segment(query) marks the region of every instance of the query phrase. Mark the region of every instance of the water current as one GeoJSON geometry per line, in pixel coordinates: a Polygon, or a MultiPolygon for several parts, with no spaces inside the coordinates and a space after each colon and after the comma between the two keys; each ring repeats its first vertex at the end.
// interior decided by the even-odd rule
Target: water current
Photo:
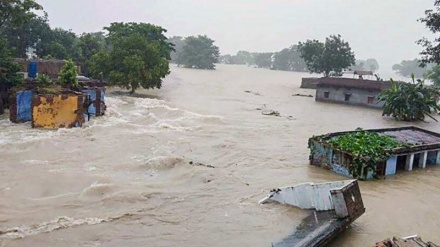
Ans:
{"type": "MultiPolygon", "coordinates": [[[[161,90],[139,90],[133,97],[121,90],[109,89],[107,100],[108,110],[106,116],[94,119],[84,128],[49,131],[32,129],[29,123],[11,124],[5,115],[0,117],[0,246],[245,246],[268,246],[294,231],[307,212],[292,207],[275,204],[257,205],[258,201],[274,188],[305,182],[322,182],[342,180],[347,178],[309,165],[307,143],[309,137],[330,132],[352,130],[358,127],[377,128],[404,126],[408,125],[381,116],[381,111],[350,106],[314,102],[314,97],[293,97],[297,93],[314,95],[314,90],[299,89],[301,78],[309,74],[273,71],[239,66],[219,65],[216,71],[204,71],[172,67],[172,72],[165,80],[161,90]],[[259,109],[266,108],[278,111],[282,117],[264,116],[259,109]]],[[[333,242],[331,246],[369,246],[388,237],[418,234],[427,240],[440,243],[440,167],[428,167],[427,169],[401,173],[385,180],[360,182],[366,213],[333,242]]],[[[440,124],[432,121],[415,125],[440,133],[440,124]]]]}

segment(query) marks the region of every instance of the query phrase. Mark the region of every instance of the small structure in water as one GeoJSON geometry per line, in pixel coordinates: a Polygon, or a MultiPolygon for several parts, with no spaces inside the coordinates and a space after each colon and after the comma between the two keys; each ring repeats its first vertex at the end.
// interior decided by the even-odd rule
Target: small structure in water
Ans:
{"type": "Polygon", "coordinates": [[[105,87],[106,83],[100,80],[95,80],[80,76],[78,78],[80,86],[77,90],[82,92],[73,91],[68,89],[64,89],[59,85],[39,85],[35,79],[27,79],[26,84],[11,91],[10,104],[10,121],[16,123],[32,121],[32,126],[36,128],[49,128],[72,127],[79,127],[83,125],[83,121],[76,117],[71,117],[75,115],[79,116],[83,114],[86,121],[92,117],[103,116],[106,110],[105,99],[105,87]],[[62,104],[59,98],[65,99],[70,98],[77,103],[65,105],[67,101],[63,100],[62,104]],[[67,111],[62,114],[63,118],[68,117],[63,120],[57,119],[62,111],[67,111]],[[41,112],[51,112],[54,114],[44,114],[41,112]],[[41,101],[46,101],[42,106],[40,103],[41,101]],[[39,111],[33,111],[38,107],[39,111]],[[72,119],[67,121],[66,119],[72,119]]]}
{"type": "Polygon", "coordinates": [[[416,235],[415,236],[411,236],[403,238],[398,238],[394,237],[393,239],[387,239],[381,242],[376,243],[375,247],[440,247],[440,246],[437,245],[431,242],[424,242],[421,238],[416,235]]]}
{"type": "Polygon", "coordinates": [[[399,128],[379,129],[332,133],[320,136],[316,136],[309,139],[309,147],[311,151],[309,159],[311,165],[319,166],[340,174],[351,177],[362,179],[370,179],[376,177],[383,177],[395,174],[403,170],[410,171],[416,168],[423,169],[430,165],[440,165],[440,134],[415,127],[405,127],[399,128]]]}
{"type": "Polygon", "coordinates": [[[272,246],[279,247],[312,247],[325,246],[355,220],[362,215],[365,211],[359,186],[356,180],[343,181],[324,183],[305,183],[290,187],[279,188],[271,191],[271,193],[260,201],[260,204],[273,201],[298,207],[302,209],[313,210],[310,215],[303,220],[294,233],[272,246]]]}
{"type": "Polygon", "coordinates": [[[391,87],[391,82],[386,82],[360,79],[340,78],[329,78],[320,78],[316,85],[316,101],[323,102],[328,102],[362,106],[373,108],[382,108],[385,103],[377,101],[379,94],[385,89],[391,87]]]}
{"type": "Polygon", "coordinates": [[[66,92],[61,92],[53,94],[35,95],[32,101],[32,128],[42,128],[51,129],[64,128],[81,127],[85,122],[85,117],[83,108],[85,99],[86,96],[81,93],[70,91],[66,92]]]}

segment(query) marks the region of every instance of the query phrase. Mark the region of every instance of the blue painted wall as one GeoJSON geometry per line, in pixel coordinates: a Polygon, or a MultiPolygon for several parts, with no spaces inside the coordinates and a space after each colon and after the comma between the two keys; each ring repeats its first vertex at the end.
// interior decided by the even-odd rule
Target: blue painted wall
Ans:
{"type": "Polygon", "coordinates": [[[313,165],[326,166],[330,166],[332,162],[333,152],[333,150],[325,147],[316,142],[313,141],[311,144],[311,148],[312,152],[311,156],[311,161],[313,165]]]}
{"type": "Polygon", "coordinates": [[[352,176],[347,168],[341,165],[337,164],[332,164],[332,171],[339,174],[350,177],[352,177],[352,176]]]}
{"type": "Polygon", "coordinates": [[[32,120],[32,102],[33,92],[28,90],[24,91],[21,91],[17,92],[16,100],[17,108],[17,121],[21,122],[30,121],[32,120]]]}
{"type": "MultiPolygon", "coordinates": [[[[89,95],[92,102],[96,100],[96,93],[95,89],[86,89],[88,90],[83,90],[83,92],[88,94],[89,95]]],[[[92,104],[88,107],[88,111],[90,115],[94,117],[95,115],[96,117],[96,108],[94,104],[92,104]]]]}
{"type": "MultiPolygon", "coordinates": [[[[105,102],[105,91],[101,89],[85,89],[87,90],[83,90],[83,92],[89,95],[92,102],[96,101],[97,97],[97,95],[96,91],[99,90],[100,90],[101,93],[100,98],[101,102],[105,102]]],[[[95,104],[95,102],[88,107],[88,111],[91,116],[92,117],[96,117],[97,110],[95,104]]]]}
{"type": "Polygon", "coordinates": [[[391,175],[392,175],[396,174],[397,166],[397,156],[391,156],[387,161],[386,165],[386,169],[385,174],[386,176],[391,175]]]}

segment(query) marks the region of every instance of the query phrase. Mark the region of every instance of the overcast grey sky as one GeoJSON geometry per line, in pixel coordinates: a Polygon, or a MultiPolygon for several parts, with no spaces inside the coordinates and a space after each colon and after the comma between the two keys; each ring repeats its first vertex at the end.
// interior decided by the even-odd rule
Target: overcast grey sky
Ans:
{"type": "Polygon", "coordinates": [[[48,12],[51,26],[71,29],[77,33],[98,31],[112,22],[146,22],[160,25],[168,30],[167,36],[179,35],[183,36],[205,34],[214,39],[222,54],[243,50],[263,52],[268,51],[276,51],[307,39],[323,39],[330,34],[341,34],[345,40],[349,41],[358,59],[375,58],[379,61],[382,69],[391,70],[391,65],[405,59],[415,59],[422,48],[415,43],[420,37],[433,37],[423,24],[416,21],[424,15],[424,11],[433,7],[434,0],[61,0],[37,0],[48,12]]]}

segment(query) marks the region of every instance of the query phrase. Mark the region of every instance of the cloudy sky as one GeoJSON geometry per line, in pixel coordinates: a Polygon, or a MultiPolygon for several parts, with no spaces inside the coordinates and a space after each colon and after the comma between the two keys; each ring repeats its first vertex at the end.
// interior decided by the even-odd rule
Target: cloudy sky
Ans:
{"type": "Polygon", "coordinates": [[[345,40],[349,41],[358,59],[376,58],[383,69],[391,70],[391,65],[405,59],[414,59],[422,49],[414,42],[423,37],[433,37],[418,19],[424,16],[424,11],[433,7],[434,0],[240,0],[61,0],[37,0],[48,12],[51,26],[71,29],[77,33],[99,31],[111,22],[147,22],[163,26],[167,29],[169,36],[179,35],[183,36],[205,34],[215,40],[222,53],[234,53],[239,50],[258,51],[275,51],[308,39],[323,39],[330,34],[341,34],[345,40]]]}

